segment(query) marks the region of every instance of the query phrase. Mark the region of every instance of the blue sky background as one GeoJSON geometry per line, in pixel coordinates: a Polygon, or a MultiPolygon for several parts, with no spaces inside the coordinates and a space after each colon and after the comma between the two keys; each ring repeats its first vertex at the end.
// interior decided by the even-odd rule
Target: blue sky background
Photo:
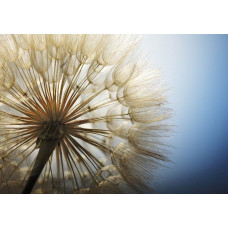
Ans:
{"type": "Polygon", "coordinates": [[[160,179],[157,188],[157,193],[228,193],[228,85],[228,35],[145,35],[142,46],[144,50],[149,56],[151,63],[156,67],[161,68],[163,77],[170,88],[168,93],[170,106],[174,111],[174,116],[170,122],[176,126],[169,142],[176,148],[172,149],[170,157],[173,162],[169,164],[169,168],[162,168],[159,173],[160,179]]]}

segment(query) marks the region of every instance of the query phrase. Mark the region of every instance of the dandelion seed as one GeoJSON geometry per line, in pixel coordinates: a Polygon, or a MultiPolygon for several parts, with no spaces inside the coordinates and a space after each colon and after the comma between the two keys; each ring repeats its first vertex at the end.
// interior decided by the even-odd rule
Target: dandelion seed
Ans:
{"type": "Polygon", "coordinates": [[[162,161],[167,161],[165,148],[160,139],[167,130],[167,126],[163,121],[169,117],[169,110],[164,107],[166,100],[163,90],[159,82],[159,72],[150,70],[147,64],[140,60],[138,49],[139,40],[137,36],[121,35],[2,35],[0,41],[0,188],[0,192],[47,193],[144,193],[151,192],[156,170],[162,161]]]}

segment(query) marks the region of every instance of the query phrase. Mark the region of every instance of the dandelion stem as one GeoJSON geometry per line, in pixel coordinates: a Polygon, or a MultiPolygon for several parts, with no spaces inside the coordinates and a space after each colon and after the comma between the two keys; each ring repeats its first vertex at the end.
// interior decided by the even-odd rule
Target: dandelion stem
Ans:
{"type": "Polygon", "coordinates": [[[43,139],[40,145],[40,149],[36,158],[35,163],[33,167],[30,175],[27,182],[25,187],[22,193],[25,194],[30,194],[40,175],[44,167],[48,161],[58,142],[58,140],[56,139],[45,139],[44,141],[43,139]]]}

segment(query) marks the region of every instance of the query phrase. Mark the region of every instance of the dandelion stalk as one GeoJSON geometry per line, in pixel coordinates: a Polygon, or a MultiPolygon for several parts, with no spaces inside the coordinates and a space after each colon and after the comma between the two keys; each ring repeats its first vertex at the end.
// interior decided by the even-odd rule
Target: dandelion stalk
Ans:
{"type": "Polygon", "coordinates": [[[62,136],[62,127],[60,122],[51,120],[51,121],[46,124],[43,131],[37,140],[37,147],[39,147],[40,148],[30,175],[22,193],[27,194],[31,193],[32,190],[43,169],[48,161],[53,152],[55,148],[62,136]]]}
{"type": "Polygon", "coordinates": [[[40,146],[40,149],[36,158],[35,163],[32,169],[31,173],[29,177],[22,193],[24,194],[28,194],[31,193],[32,190],[44,167],[48,161],[55,148],[56,144],[57,146],[58,141],[54,139],[48,139],[44,140],[43,140],[40,146]]]}

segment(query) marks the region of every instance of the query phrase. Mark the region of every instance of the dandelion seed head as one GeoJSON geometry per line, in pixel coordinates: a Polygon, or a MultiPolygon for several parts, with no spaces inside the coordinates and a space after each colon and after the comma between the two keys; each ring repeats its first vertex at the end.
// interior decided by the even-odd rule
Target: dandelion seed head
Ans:
{"type": "Polygon", "coordinates": [[[160,83],[160,71],[151,69],[147,61],[142,61],[139,49],[140,37],[129,35],[37,35],[1,35],[0,40],[0,155],[1,175],[0,192],[6,191],[11,182],[18,185],[14,192],[21,191],[31,177],[37,165],[37,160],[42,159],[41,151],[48,151],[48,147],[52,148],[42,168],[42,172],[34,188],[32,193],[135,193],[150,192],[155,178],[155,172],[160,163],[167,160],[164,145],[159,141],[167,130],[167,126],[164,122],[170,115],[170,111],[165,107],[166,99],[164,95],[165,90],[160,83]]]}

